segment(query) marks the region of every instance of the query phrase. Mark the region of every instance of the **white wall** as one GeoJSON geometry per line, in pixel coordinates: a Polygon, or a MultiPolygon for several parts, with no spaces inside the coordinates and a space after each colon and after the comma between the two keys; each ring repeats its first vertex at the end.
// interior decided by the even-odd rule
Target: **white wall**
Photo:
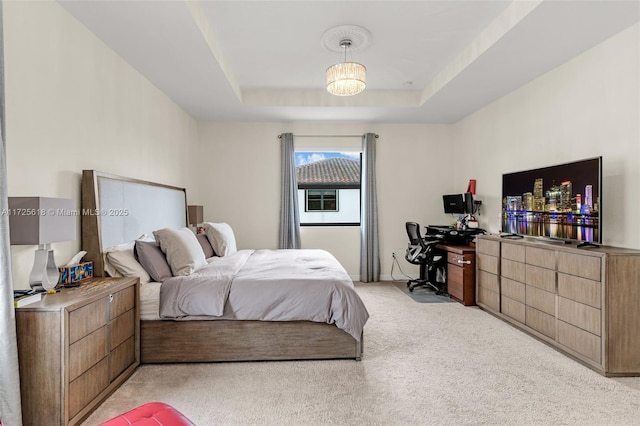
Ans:
{"type": "MultiPolygon", "coordinates": [[[[80,209],[80,178],[83,169],[91,169],[186,187],[188,195],[197,193],[193,169],[196,154],[197,123],[72,17],[56,2],[3,2],[4,23],[5,71],[8,188],[10,196],[36,196],[72,198],[80,209]]],[[[12,246],[12,265],[15,288],[28,288],[28,278],[36,246],[12,246]]],[[[76,241],[53,244],[57,264],[64,264],[80,247],[80,219],[76,241]]]]}
{"type": "MultiPolygon", "coordinates": [[[[204,159],[198,178],[207,190],[202,192],[205,220],[210,221],[226,221],[234,228],[239,248],[277,248],[280,201],[280,147],[278,135],[284,132],[305,135],[359,135],[370,131],[379,134],[377,142],[377,189],[379,209],[379,231],[382,273],[387,279],[391,269],[392,251],[399,250],[403,253],[408,241],[404,225],[407,220],[424,224],[449,220],[442,212],[442,194],[453,190],[452,172],[449,166],[452,154],[449,125],[416,125],[365,123],[210,123],[200,125],[200,158],[204,159]]],[[[359,277],[359,227],[305,227],[300,231],[303,248],[324,248],[334,254],[343,264],[351,276],[359,277]]],[[[407,266],[410,272],[416,268],[407,266]]]]}
{"type": "Polygon", "coordinates": [[[640,248],[640,222],[637,217],[640,210],[640,23],[631,27],[468,117],[453,126],[453,137],[459,152],[463,152],[456,175],[457,186],[462,187],[471,178],[477,179],[477,198],[483,201],[480,226],[498,232],[502,174],[603,155],[603,240],[606,245],[640,248]]]}

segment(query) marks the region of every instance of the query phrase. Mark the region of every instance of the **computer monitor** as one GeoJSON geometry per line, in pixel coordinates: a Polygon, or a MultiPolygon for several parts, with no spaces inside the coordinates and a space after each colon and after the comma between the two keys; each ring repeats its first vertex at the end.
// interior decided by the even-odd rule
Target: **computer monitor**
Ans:
{"type": "Polygon", "coordinates": [[[462,194],[452,194],[450,195],[443,195],[443,199],[444,211],[447,214],[465,214],[465,206],[463,196],[462,194]]]}
{"type": "Polygon", "coordinates": [[[468,192],[464,194],[464,205],[465,213],[471,215],[475,214],[474,213],[474,201],[472,192],[468,192]]]}

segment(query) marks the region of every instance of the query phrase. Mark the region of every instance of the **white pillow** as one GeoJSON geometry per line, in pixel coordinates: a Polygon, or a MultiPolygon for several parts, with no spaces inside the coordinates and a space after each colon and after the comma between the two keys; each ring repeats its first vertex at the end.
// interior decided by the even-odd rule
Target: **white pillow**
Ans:
{"type": "Polygon", "coordinates": [[[189,229],[185,227],[180,229],[172,229],[166,228],[152,232],[161,249],[165,254],[169,265],[174,276],[184,276],[189,275],[207,264],[203,250],[194,233],[189,229]]]}
{"type": "Polygon", "coordinates": [[[227,255],[233,254],[237,251],[236,242],[233,230],[227,223],[215,223],[205,222],[203,225],[208,239],[212,246],[216,255],[221,257],[227,255]]]}
{"type": "Polygon", "coordinates": [[[135,242],[128,242],[110,248],[105,251],[105,263],[104,270],[111,276],[122,276],[129,277],[134,276],[139,277],[141,285],[150,282],[150,276],[136,259],[133,253],[135,242]]]}

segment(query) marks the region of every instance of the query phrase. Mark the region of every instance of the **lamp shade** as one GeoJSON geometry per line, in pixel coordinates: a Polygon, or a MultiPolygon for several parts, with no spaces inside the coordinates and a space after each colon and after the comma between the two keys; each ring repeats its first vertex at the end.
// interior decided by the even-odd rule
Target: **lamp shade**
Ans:
{"type": "Polygon", "coordinates": [[[37,197],[8,197],[10,233],[10,244],[15,245],[38,245],[64,241],[76,240],[77,220],[78,213],[74,205],[74,200],[68,199],[37,197]]]}
{"type": "Polygon", "coordinates": [[[326,72],[327,87],[327,91],[332,94],[338,96],[350,96],[355,95],[363,91],[366,87],[366,67],[361,64],[353,62],[344,62],[335,64],[328,68],[326,72]]]}
{"type": "Polygon", "coordinates": [[[189,224],[194,225],[196,225],[203,222],[204,221],[203,216],[203,206],[199,205],[189,205],[188,208],[188,216],[189,224]]]}

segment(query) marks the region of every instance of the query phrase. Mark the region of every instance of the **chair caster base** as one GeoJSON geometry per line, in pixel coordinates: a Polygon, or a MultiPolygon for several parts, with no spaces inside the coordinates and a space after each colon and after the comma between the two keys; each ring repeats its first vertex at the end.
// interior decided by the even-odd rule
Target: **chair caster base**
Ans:
{"type": "Polygon", "coordinates": [[[412,291],[417,287],[423,287],[432,290],[438,295],[446,294],[446,292],[430,282],[421,280],[411,280],[407,282],[407,286],[410,292],[414,292],[412,291]]]}

